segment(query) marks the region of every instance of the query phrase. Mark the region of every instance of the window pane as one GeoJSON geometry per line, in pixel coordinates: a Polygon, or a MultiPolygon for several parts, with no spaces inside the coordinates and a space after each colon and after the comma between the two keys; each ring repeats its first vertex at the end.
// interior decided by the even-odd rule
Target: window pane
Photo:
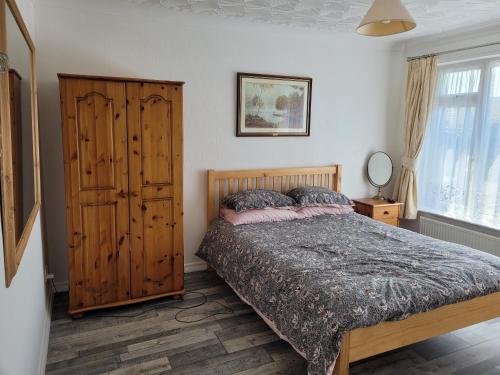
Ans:
{"type": "Polygon", "coordinates": [[[481,70],[477,69],[471,70],[452,71],[445,73],[442,79],[442,83],[441,88],[440,95],[461,95],[465,94],[476,93],[479,91],[479,87],[481,74],[481,70]]]}
{"type": "Polygon", "coordinates": [[[478,64],[473,65],[439,69],[435,100],[420,156],[417,176],[418,180],[419,209],[493,227],[500,228],[500,62],[489,63],[485,61],[484,68],[478,68],[478,64]],[[483,75],[485,82],[480,82],[483,75]]]}
{"type": "Polygon", "coordinates": [[[494,98],[500,98],[500,66],[494,66],[492,70],[492,85],[491,96],[494,98]]]}
{"type": "Polygon", "coordinates": [[[470,156],[472,145],[473,126],[476,112],[476,106],[463,107],[442,107],[433,113],[432,119],[428,129],[422,152],[421,160],[419,164],[420,168],[418,175],[420,181],[426,181],[420,184],[420,208],[434,211],[439,209],[439,212],[453,216],[465,214],[466,208],[465,204],[468,191],[468,181],[470,177],[470,156]]]}
{"type": "Polygon", "coordinates": [[[490,91],[485,104],[486,115],[480,124],[478,138],[478,145],[476,155],[476,169],[474,179],[471,184],[471,189],[473,196],[472,208],[470,213],[471,219],[490,226],[500,226],[500,118],[500,68],[498,65],[491,68],[491,74],[490,91]]]}

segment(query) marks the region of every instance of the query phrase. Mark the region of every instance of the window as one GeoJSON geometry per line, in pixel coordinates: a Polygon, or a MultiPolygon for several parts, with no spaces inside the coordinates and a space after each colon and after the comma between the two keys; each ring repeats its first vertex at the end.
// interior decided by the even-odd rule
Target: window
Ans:
{"type": "Polygon", "coordinates": [[[443,66],[439,68],[433,108],[419,159],[417,177],[420,210],[431,212],[474,223],[500,229],[500,59],[490,59],[443,66]]]}

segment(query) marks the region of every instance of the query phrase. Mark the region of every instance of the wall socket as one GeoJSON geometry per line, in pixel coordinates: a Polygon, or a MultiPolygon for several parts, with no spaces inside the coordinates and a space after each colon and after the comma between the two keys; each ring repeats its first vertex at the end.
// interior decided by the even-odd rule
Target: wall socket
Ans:
{"type": "Polygon", "coordinates": [[[55,276],[53,273],[47,273],[46,271],[45,275],[45,279],[46,281],[50,280],[54,280],[55,276]]]}

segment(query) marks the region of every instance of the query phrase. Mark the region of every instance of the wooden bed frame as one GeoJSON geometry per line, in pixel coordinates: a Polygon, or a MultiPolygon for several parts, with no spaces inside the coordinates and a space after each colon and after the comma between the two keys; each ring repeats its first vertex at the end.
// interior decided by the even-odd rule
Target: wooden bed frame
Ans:
{"type": "MultiPolygon", "coordinates": [[[[500,316],[500,292],[467,301],[444,306],[431,311],[414,315],[402,321],[391,321],[383,322],[371,327],[355,329],[345,334],[342,343],[342,347],[333,372],[334,375],[348,375],[350,363],[443,334],[498,317],[500,316]]],[[[341,192],[341,173],[342,169],[340,165],[334,165],[325,167],[220,171],[208,170],[208,208],[207,215],[209,225],[219,214],[219,203],[225,195],[235,192],[255,188],[285,192],[296,187],[307,186],[323,186],[341,192]]]]}

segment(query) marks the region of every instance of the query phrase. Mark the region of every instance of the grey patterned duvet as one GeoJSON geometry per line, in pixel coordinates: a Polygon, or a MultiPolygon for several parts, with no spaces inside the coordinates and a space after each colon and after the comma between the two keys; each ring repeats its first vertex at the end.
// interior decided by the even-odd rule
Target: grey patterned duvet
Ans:
{"type": "Polygon", "coordinates": [[[234,226],[218,219],[211,226],[196,254],[213,266],[235,291],[269,321],[290,344],[308,360],[308,372],[312,375],[326,374],[332,369],[339,351],[343,333],[352,329],[371,326],[386,320],[401,320],[412,314],[423,312],[445,305],[500,291],[500,258],[470,248],[433,239],[402,229],[385,225],[354,213],[341,215],[332,215],[292,221],[234,226]]]}

